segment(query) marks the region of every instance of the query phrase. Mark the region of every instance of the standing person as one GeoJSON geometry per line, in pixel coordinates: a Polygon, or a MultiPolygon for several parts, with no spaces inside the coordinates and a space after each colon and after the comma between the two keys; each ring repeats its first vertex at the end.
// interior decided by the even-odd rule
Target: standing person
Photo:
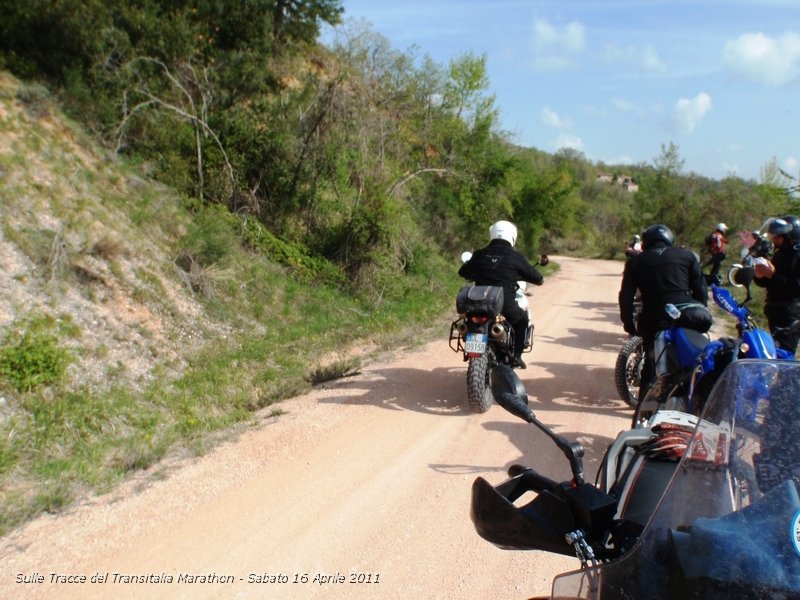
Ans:
{"type": "Polygon", "coordinates": [[[787,327],[800,318],[800,218],[789,215],[771,219],[767,226],[767,233],[775,249],[774,253],[770,261],[756,260],[754,283],[766,290],[766,295],[764,312],[771,332],[779,346],[794,353],[800,340],[800,333],[774,335],[776,328],[787,327]]]}
{"type": "Polygon", "coordinates": [[[687,249],[674,246],[674,233],[664,224],[653,224],[642,232],[643,252],[630,258],[625,265],[618,300],[620,316],[626,333],[642,336],[645,352],[645,358],[638,397],[642,399],[652,382],[654,366],[651,360],[651,350],[657,332],[670,326],[670,319],[665,310],[667,304],[697,303],[707,305],[708,290],[697,255],[687,249]],[[634,318],[634,300],[638,288],[641,294],[642,308],[637,327],[634,318]]]}
{"type": "Polygon", "coordinates": [[[632,255],[641,253],[642,249],[641,237],[637,234],[638,235],[634,235],[630,241],[626,243],[625,253],[626,257],[630,257],[632,255]]]}
{"type": "Polygon", "coordinates": [[[726,249],[729,242],[724,236],[728,229],[726,223],[718,223],[714,231],[708,237],[708,249],[711,255],[710,261],[712,266],[710,276],[712,281],[718,284],[722,281],[719,276],[721,265],[726,257],[726,249]]]}
{"type": "Polygon", "coordinates": [[[502,313],[514,330],[514,367],[527,368],[521,357],[525,342],[525,335],[529,321],[527,312],[518,305],[515,298],[518,281],[524,281],[542,286],[543,277],[514,246],[517,238],[517,227],[509,221],[498,221],[489,228],[490,240],[488,245],[474,252],[471,258],[460,267],[458,274],[463,278],[474,281],[477,285],[498,286],[503,288],[504,303],[502,313]]]}

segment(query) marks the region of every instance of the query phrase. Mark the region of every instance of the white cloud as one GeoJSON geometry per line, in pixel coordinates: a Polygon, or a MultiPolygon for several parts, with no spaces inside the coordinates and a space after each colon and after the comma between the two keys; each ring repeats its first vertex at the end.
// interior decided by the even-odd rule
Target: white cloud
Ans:
{"type": "Polygon", "coordinates": [[[563,118],[548,107],[543,107],[541,114],[541,119],[544,124],[551,127],[559,129],[567,129],[571,128],[572,124],[571,120],[567,118],[563,118]]]}
{"type": "Polygon", "coordinates": [[[560,29],[543,19],[535,19],[532,37],[533,65],[537,70],[559,70],[571,66],[574,57],[581,53],[585,47],[585,27],[577,22],[571,22],[564,27],[560,29]]]}
{"type": "Polygon", "coordinates": [[[772,85],[782,85],[797,78],[800,68],[800,35],[793,32],[788,32],[776,38],[770,37],[762,33],[745,33],[736,39],[726,43],[723,50],[723,60],[736,72],[750,79],[772,85]]]}
{"type": "Polygon", "coordinates": [[[704,92],[702,92],[691,99],[681,98],[676,102],[672,117],[672,124],[681,132],[688,133],[692,132],[705,116],[712,106],[712,100],[710,96],[704,92]]]}
{"type": "Polygon", "coordinates": [[[783,164],[784,170],[791,174],[793,174],[800,171],[800,160],[792,156],[790,156],[785,159],[783,164]]]}

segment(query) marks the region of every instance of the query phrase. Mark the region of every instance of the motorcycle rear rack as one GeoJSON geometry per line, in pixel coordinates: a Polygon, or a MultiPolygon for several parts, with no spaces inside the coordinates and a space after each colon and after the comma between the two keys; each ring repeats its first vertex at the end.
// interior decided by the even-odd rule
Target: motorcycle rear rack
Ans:
{"type": "MultiPolygon", "coordinates": [[[[466,316],[462,316],[451,323],[449,338],[449,347],[455,352],[464,352],[465,348],[463,342],[463,336],[459,330],[459,324],[465,320],[466,316]]],[[[523,347],[523,353],[528,353],[532,352],[533,344],[533,331],[530,337],[532,341],[523,347]]],[[[511,348],[513,344],[513,328],[509,328],[509,340],[508,347],[511,348]]],[[[533,323],[529,323],[529,327],[533,330],[533,323]]],[[[511,356],[511,352],[506,351],[505,354],[511,356]]]]}

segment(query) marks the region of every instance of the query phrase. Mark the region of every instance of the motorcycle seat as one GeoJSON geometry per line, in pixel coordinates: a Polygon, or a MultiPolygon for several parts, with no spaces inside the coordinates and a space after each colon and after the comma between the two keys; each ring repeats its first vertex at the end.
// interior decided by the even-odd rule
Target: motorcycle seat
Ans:
{"type": "Polygon", "coordinates": [[[683,328],[677,328],[676,333],[676,340],[678,348],[678,355],[681,368],[686,368],[692,366],[697,358],[709,343],[709,338],[704,334],[691,329],[683,328]]]}

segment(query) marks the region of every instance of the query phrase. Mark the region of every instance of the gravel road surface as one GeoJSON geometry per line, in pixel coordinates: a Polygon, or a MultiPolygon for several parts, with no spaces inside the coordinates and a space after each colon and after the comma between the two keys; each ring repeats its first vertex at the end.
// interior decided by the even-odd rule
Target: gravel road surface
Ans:
{"type": "MultiPolygon", "coordinates": [[[[364,367],[359,375],[330,383],[281,405],[287,414],[261,422],[201,457],[160,466],[161,477],[145,474],[100,497],[87,499],[65,514],[40,518],[0,540],[0,598],[53,599],[131,598],[166,599],[430,599],[521,598],[548,593],[553,575],[579,567],[575,559],[542,553],[501,550],[478,537],[469,518],[470,485],[478,475],[498,484],[511,464],[524,463],[559,481],[570,476],[567,463],[544,434],[495,406],[483,415],[471,414],[466,405],[465,362],[448,347],[446,325],[439,341],[392,355],[364,367]]],[[[617,398],[612,374],[616,353],[624,338],[616,306],[622,263],[554,257],[562,268],[534,290],[532,301],[536,331],[534,351],[525,356],[529,367],[520,373],[536,415],[560,434],[584,443],[587,480],[593,480],[606,446],[628,423],[632,412],[617,398]]]]}

